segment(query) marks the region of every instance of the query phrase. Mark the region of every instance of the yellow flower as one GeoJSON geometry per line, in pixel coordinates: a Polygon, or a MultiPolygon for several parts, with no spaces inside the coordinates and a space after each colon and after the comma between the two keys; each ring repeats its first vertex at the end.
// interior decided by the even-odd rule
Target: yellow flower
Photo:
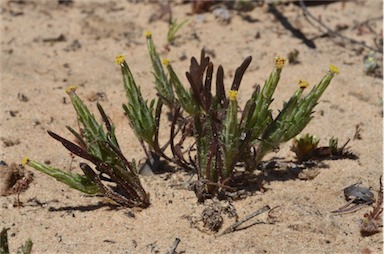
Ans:
{"type": "Polygon", "coordinates": [[[150,38],[152,36],[152,32],[150,31],[146,31],[144,34],[146,38],[150,38]]]}
{"type": "Polygon", "coordinates": [[[162,62],[163,64],[167,66],[168,65],[170,64],[170,60],[166,58],[164,58],[162,62]]]}
{"type": "Polygon", "coordinates": [[[23,166],[27,164],[29,161],[29,157],[24,157],[22,160],[22,164],[23,166]]]}
{"type": "Polygon", "coordinates": [[[285,65],[287,61],[287,59],[283,57],[278,57],[280,56],[274,58],[274,62],[275,68],[280,69],[282,69],[285,65]]]}
{"type": "Polygon", "coordinates": [[[238,91],[234,90],[229,90],[228,93],[229,100],[233,101],[236,100],[238,93],[238,91]]]}
{"type": "Polygon", "coordinates": [[[339,74],[339,68],[337,66],[333,65],[329,65],[329,71],[333,74],[339,74]]]}
{"type": "Polygon", "coordinates": [[[299,80],[298,83],[300,88],[304,89],[308,87],[309,85],[309,83],[307,81],[303,80],[299,80]]]}
{"type": "Polygon", "coordinates": [[[115,62],[115,63],[119,65],[123,64],[124,60],[125,62],[125,57],[122,55],[118,55],[117,57],[116,55],[115,62]]]}
{"type": "Polygon", "coordinates": [[[72,85],[68,87],[65,91],[67,94],[74,93],[77,89],[77,87],[73,85],[72,85]]]}

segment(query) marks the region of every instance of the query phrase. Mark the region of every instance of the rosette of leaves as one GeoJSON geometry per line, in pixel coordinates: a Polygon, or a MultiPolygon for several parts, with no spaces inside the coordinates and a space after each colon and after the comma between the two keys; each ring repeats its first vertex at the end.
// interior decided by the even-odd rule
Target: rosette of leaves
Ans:
{"type": "Polygon", "coordinates": [[[62,143],[62,145],[72,153],[80,157],[89,161],[95,165],[95,170],[85,163],[80,163],[80,167],[84,175],[68,172],[42,164],[38,162],[25,158],[23,163],[51,176],[73,188],[88,194],[103,194],[121,205],[128,207],[140,207],[144,208],[149,206],[149,196],[142,187],[134,162],[129,162],[124,156],[121,151],[115,135],[115,129],[102,108],[100,104],[96,104],[103,120],[106,130],[97,122],[95,118],[77,95],[76,92],[76,87],[72,86],[66,90],[76,111],[81,128],[79,133],[67,125],[68,130],[75,136],[76,144],[64,138],[53,132],[47,131],[50,136],[62,143]],[[108,186],[106,182],[114,183],[115,186],[108,186]]]}
{"type": "Polygon", "coordinates": [[[292,145],[290,150],[294,152],[296,156],[298,161],[301,162],[309,160],[313,155],[319,143],[320,139],[315,136],[311,135],[307,133],[303,136],[299,137],[295,137],[292,142],[292,145]]]}

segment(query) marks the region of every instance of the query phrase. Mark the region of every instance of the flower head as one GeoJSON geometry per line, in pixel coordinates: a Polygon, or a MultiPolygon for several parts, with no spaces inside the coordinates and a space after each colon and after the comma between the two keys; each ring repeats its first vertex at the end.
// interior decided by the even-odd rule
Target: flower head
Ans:
{"type": "Polygon", "coordinates": [[[234,90],[229,90],[228,93],[229,100],[233,101],[236,100],[238,93],[238,91],[234,90]]]}
{"type": "Polygon", "coordinates": [[[74,93],[77,89],[77,87],[73,85],[70,86],[66,89],[65,90],[66,93],[69,94],[74,93]]]}
{"type": "Polygon", "coordinates": [[[303,80],[299,80],[298,83],[300,88],[304,89],[308,87],[309,85],[309,83],[307,81],[303,80]]]}
{"type": "Polygon", "coordinates": [[[283,57],[278,57],[280,56],[274,58],[274,62],[275,68],[280,69],[282,69],[285,65],[287,61],[287,59],[283,57]]]}
{"type": "Polygon", "coordinates": [[[146,38],[150,38],[152,36],[152,32],[150,31],[146,31],[144,34],[146,38]]]}
{"type": "Polygon", "coordinates": [[[22,160],[22,164],[23,166],[27,164],[29,161],[29,157],[24,157],[22,160]]]}
{"type": "Polygon", "coordinates": [[[339,74],[339,68],[337,66],[333,65],[329,65],[329,72],[331,72],[333,74],[339,74]]]}
{"type": "Polygon", "coordinates": [[[166,58],[165,57],[162,61],[163,64],[167,66],[170,64],[170,60],[166,58]]]}
{"type": "Polygon", "coordinates": [[[115,63],[119,65],[123,64],[124,60],[125,62],[125,57],[122,55],[118,55],[117,57],[116,55],[115,62],[115,63]]]}

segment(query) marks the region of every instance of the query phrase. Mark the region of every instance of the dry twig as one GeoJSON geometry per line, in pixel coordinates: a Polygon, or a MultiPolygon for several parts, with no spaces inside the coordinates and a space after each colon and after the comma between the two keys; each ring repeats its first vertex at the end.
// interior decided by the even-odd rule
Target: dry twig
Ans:
{"type": "Polygon", "coordinates": [[[313,22],[317,23],[321,28],[325,29],[325,33],[330,36],[333,37],[339,37],[347,41],[352,44],[356,44],[374,51],[383,54],[382,50],[370,46],[365,44],[364,42],[361,42],[345,36],[336,31],[333,30],[326,25],[312,14],[309,12],[304,2],[304,0],[299,0],[300,6],[302,9],[305,17],[306,17],[310,24],[314,26],[313,22]]]}
{"type": "Polygon", "coordinates": [[[243,219],[235,223],[226,229],[221,235],[227,234],[235,231],[238,230],[238,227],[249,220],[256,216],[269,210],[270,210],[270,207],[267,205],[261,208],[247,216],[243,219]]]}
{"type": "Polygon", "coordinates": [[[169,254],[174,254],[176,253],[176,249],[181,240],[178,238],[176,238],[172,246],[171,245],[171,249],[166,253],[169,254]]]}

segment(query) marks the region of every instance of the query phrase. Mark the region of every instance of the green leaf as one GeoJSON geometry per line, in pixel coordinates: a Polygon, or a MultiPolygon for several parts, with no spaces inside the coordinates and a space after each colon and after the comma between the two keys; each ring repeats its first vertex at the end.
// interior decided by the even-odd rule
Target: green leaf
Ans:
{"type": "Polygon", "coordinates": [[[188,23],[188,19],[186,19],[178,23],[176,19],[172,21],[170,23],[167,35],[167,39],[169,43],[171,43],[175,40],[177,32],[178,32],[180,28],[184,26],[184,25],[188,23]]]}
{"type": "Polygon", "coordinates": [[[146,34],[148,50],[150,55],[150,56],[154,73],[156,88],[160,97],[164,100],[167,105],[171,108],[173,108],[174,104],[174,94],[172,86],[169,81],[164,71],[160,58],[158,54],[150,33],[146,34]]]}
{"type": "Polygon", "coordinates": [[[53,177],[57,180],[64,183],[70,187],[78,190],[85,193],[89,194],[93,194],[102,193],[98,186],[89,178],[76,173],[66,172],[60,169],[48,166],[32,160],[27,159],[26,164],[32,167],[41,172],[53,177]]]}

